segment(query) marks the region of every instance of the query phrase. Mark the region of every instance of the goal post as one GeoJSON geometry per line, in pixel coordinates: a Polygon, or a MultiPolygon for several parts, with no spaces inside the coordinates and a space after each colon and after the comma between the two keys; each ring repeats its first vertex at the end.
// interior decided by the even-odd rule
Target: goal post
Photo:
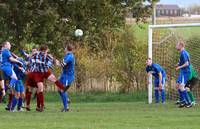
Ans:
{"type": "MultiPolygon", "coordinates": [[[[152,59],[154,58],[153,53],[153,36],[154,36],[153,34],[154,30],[161,29],[166,29],[181,28],[196,27],[200,27],[200,23],[190,23],[188,24],[170,24],[154,25],[149,25],[148,28],[148,57],[152,59]]],[[[153,95],[151,94],[153,94],[153,90],[152,90],[153,88],[152,77],[151,75],[148,79],[149,83],[148,81],[148,103],[151,104],[152,102],[153,95]]],[[[168,38],[166,35],[166,39],[168,38]]],[[[164,39],[163,37],[162,39],[164,39]]],[[[174,47],[175,49],[175,46],[174,47]]]]}

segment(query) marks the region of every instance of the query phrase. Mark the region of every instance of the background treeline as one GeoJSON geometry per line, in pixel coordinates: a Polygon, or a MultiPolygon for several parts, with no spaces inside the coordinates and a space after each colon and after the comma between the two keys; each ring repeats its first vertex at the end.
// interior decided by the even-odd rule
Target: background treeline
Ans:
{"type": "MultiPolygon", "coordinates": [[[[28,51],[34,46],[38,46],[41,44],[48,44],[50,51],[56,58],[61,59],[64,54],[64,48],[65,43],[71,43],[75,45],[76,67],[76,79],[74,84],[75,86],[72,90],[84,92],[89,91],[94,91],[127,92],[135,90],[142,90],[146,89],[145,64],[144,60],[146,60],[147,46],[143,39],[144,37],[137,38],[134,34],[134,29],[125,23],[125,16],[131,11],[138,22],[144,22],[146,18],[150,15],[152,10],[150,5],[144,5],[141,0],[131,0],[127,1],[117,0],[32,0],[34,1],[26,0],[0,0],[0,41],[4,41],[7,40],[11,42],[13,46],[12,50],[17,54],[20,47],[28,51]],[[74,32],[78,27],[84,31],[84,36],[80,38],[74,37],[74,32]]],[[[58,76],[60,72],[59,68],[55,68],[54,71],[58,76]]],[[[48,89],[52,90],[53,88],[48,89]]]]}

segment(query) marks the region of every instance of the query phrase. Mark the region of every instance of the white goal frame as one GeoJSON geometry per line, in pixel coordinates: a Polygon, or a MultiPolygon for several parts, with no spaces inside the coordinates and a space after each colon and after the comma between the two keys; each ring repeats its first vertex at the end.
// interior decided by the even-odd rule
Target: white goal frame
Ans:
{"type": "MultiPolygon", "coordinates": [[[[148,58],[152,58],[150,59],[154,58],[152,56],[152,51],[153,47],[152,49],[153,34],[153,29],[157,29],[172,28],[176,28],[191,27],[200,27],[200,23],[191,23],[189,24],[170,24],[154,25],[149,25],[148,28],[148,58]]],[[[149,83],[148,81],[148,103],[151,104],[152,102],[152,87],[153,89],[152,82],[152,77],[151,75],[148,79],[149,83]]]]}

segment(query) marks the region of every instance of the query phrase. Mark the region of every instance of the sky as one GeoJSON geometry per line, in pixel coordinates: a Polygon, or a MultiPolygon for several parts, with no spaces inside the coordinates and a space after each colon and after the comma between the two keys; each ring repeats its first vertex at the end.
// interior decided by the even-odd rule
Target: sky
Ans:
{"type": "Polygon", "coordinates": [[[159,4],[176,4],[180,6],[181,7],[188,7],[188,6],[197,4],[200,5],[200,0],[160,0],[159,4]]]}

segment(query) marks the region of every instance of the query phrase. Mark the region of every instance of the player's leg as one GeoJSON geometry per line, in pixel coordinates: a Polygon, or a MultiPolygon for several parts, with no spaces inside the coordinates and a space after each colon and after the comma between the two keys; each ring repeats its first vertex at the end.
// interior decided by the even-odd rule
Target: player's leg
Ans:
{"type": "Polygon", "coordinates": [[[162,103],[164,104],[166,100],[165,93],[165,82],[166,80],[164,76],[162,79],[162,86],[161,93],[162,103]]]}
{"type": "Polygon", "coordinates": [[[43,81],[45,77],[44,78],[44,73],[38,72],[33,72],[32,75],[33,81],[37,86],[37,104],[36,111],[42,112],[44,109],[44,96],[43,92],[44,88],[43,81]]]}
{"type": "Polygon", "coordinates": [[[30,111],[30,105],[32,93],[32,88],[30,86],[26,86],[25,96],[26,108],[27,111],[30,111]]]}
{"type": "Polygon", "coordinates": [[[15,96],[13,97],[12,102],[11,111],[15,112],[16,111],[15,108],[19,100],[20,96],[20,83],[19,79],[16,83],[14,91],[15,92],[15,96]]]}
{"type": "MultiPolygon", "coordinates": [[[[185,101],[180,89],[178,88],[177,88],[179,96],[179,98],[176,103],[177,104],[183,103],[185,101]]],[[[178,84],[177,87],[179,87],[178,84]]]]}
{"type": "Polygon", "coordinates": [[[178,91],[179,95],[179,100],[175,103],[178,104],[185,104],[185,101],[184,96],[180,88],[180,86],[182,83],[182,74],[179,74],[176,84],[176,87],[178,91]]]}
{"type": "Polygon", "coordinates": [[[8,103],[5,108],[5,110],[9,110],[8,111],[11,109],[12,101],[12,100],[15,95],[13,90],[11,89],[9,89],[8,103]]]}
{"type": "Polygon", "coordinates": [[[22,107],[23,101],[24,96],[25,98],[24,86],[22,80],[19,81],[21,81],[20,84],[20,96],[18,100],[18,105],[17,109],[20,113],[21,112],[23,111],[22,107]]]}
{"type": "Polygon", "coordinates": [[[0,93],[2,93],[1,97],[3,98],[6,94],[5,89],[4,78],[4,74],[2,70],[0,68],[0,87],[2,92],[0,93]]]}
{"type": "Polygon", "coordinates": [[[30,105],[32,93],[32,89],[33,89],[32,85],[35,86],[33,85],[37,86],[37,84],[35,84],[32,78],[33,76],[33,74],[29,72],[30,73],[27,73],[25,85],[26,86],[25,89],[26,89],[25,92],[25,99],[26,107],[26,111],[30,111],[30,105]]]}
{"type": "Polygon", "coordinates": [[[194,105],[196,104],[194,95],[192,91],[193,87],[197,84],[198,80],[198,79],[193,77],[192,79],[187,82],[186,87],[189,97],[193,106],[194,105]]]}
{"type": "Polygon", "coordinates": [[[154,83],[154,88],[155,102],[157,103],[161,102],[160,101],[159,86],[159,79],[157,78],[155,78],[154,83]]]}
{"type": "Polygon", "coordinates": [[[13,86],[17,83],[18,79],[14,71],[12,69],[12,73],[10,77],[11,79],[9,85],[11,87],[15,87],[13,86]]]}
{"type": "Polygon", "coordinates": [[[37,93],[37,99],[39,102],[38,101],[39,105],[38,104],[36,110],[42,112],[44,109],[44,98],[43,89],[44,91],[43,87],[44,89],[43,82],[38,82],[37,85],[38,86],[37,93]]]}
{"type": "Polygon", "coordinates": [[[16,75],[11,66],[6,66],[2,67],[2,70],[6,76],[10,77],[10,80],[9,87],[14,87],[14,86],[18,79],[16,75]]]}
{"type": "Polygon", "coordinates": [[[195,104],[195,100],[194,96],[189,87],[186,87],[187,93],[192,104],[195,104]]]}
{"type": "Polygon", "coordinates": [[[189,98],[188,94],[187,93],[187,89],[186,91],[185,86],[186,84],[188,79],[188,75],[186,74],[182,74],[180,75],[181,77],[181,81],[179,83],[179,88],[181,91],[181,93],[185,101],[185,104],[182,104],[178,107],[185,107],[183,106],[190,107],[192,106],[190,101],[189,98]]]}
{"type": "Polygon", "coordinates": [[[65,90],[64,88],[65,88],[63,84],[58,80],[57,79],[54,74],[46,73],[46,75],[45,75],[48,80],[52,82],[60,89],[65,90]]]}
{"type": "Polygon", "coordinates": [[[60,81],[66,88],[67,89],[66,92],[60,89],[58,89],[58,91],[61,97],[63,104],[63,109],[60,111],[63,112],[69,111],[69,100],[68,102],[69,99],[67,90],[71,87],[70,86],[72,83],[74,79],[70,77],[69,77],[66,75],[61,75],[60,80],[59,78],[60,81]]]}
{"type": "Polygon", "coordinates": [[[193,105],[195,105],[196,104],[194,96],[191,90],[192,88],[192,84],[190,79],[188,82],[187,80],[187,83],[185,87],[187,91],[187,93],[192,104],[193,105]]]}

